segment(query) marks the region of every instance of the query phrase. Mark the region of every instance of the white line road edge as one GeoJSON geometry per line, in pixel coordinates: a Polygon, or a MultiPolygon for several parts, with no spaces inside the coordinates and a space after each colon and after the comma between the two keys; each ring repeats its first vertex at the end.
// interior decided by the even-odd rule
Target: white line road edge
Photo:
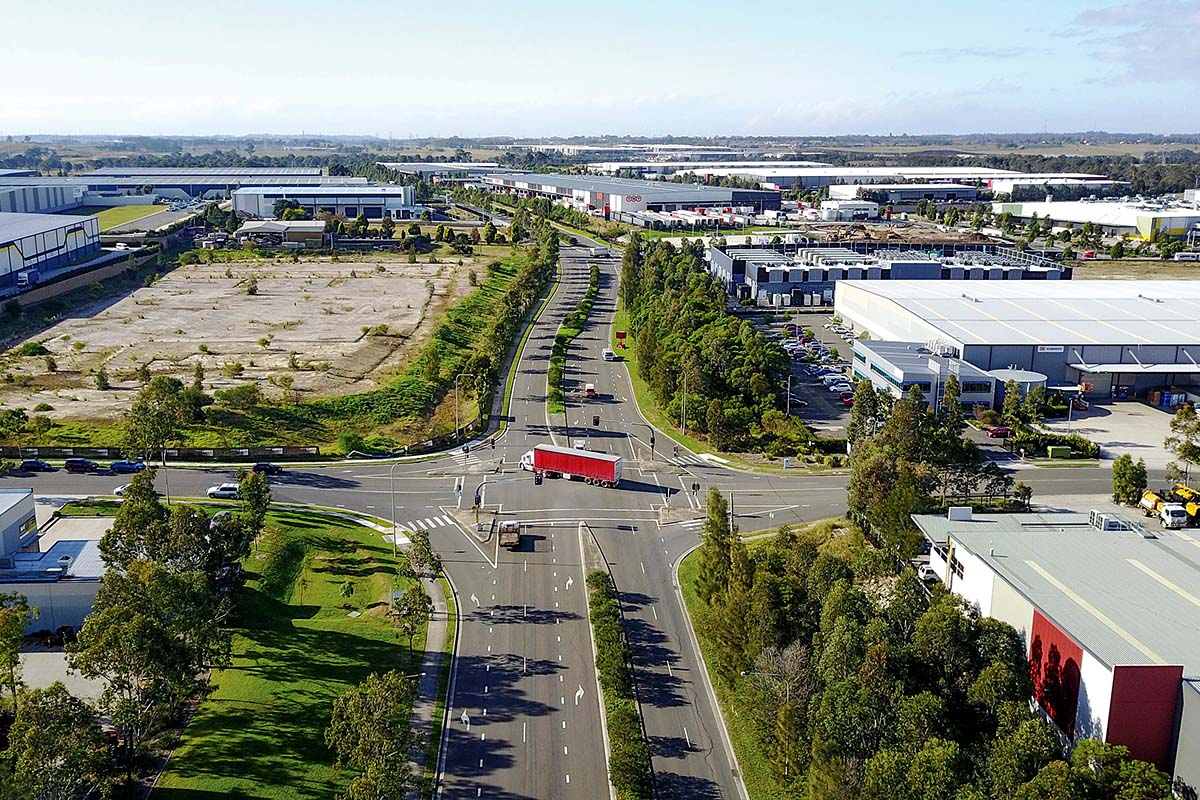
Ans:
{"type": "Polygon", "coordinates": [[[617,800],[615,788],[611,781],[611,768],[610,761],[611,745],[607,728],[604,699],[599,680],[598,670],[596,663],[598,655],[590,615],[590,593],[586,587],[586,567],[584,567],[584,553],[583,536],[584,522],[580,520],[577,529],[581,568],[584,572],[584,596],[587,615],[586,625],[588,630],[593,662],[593,675],[596,687],[600,724],[604,746],[604,755],[606,774],[608,781],[610,800],[617,800]]]}

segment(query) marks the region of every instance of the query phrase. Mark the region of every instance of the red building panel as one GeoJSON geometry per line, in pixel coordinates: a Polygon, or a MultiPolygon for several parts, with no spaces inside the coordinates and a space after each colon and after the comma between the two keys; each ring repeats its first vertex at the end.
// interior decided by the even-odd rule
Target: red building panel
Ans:
{"type": "Polygon", "coordinates": [[[1074,738],[1083,651],[1081,647],[1051,621],[1035,609],[1030,637],[1030,672],[1034,690],[1034,697],[1048,715],[1069,738],[1074,738]]]}
{"type": "Polygon", "coordinates": [[[1157,666],[1119,666],[1113,669],[1113,685],[1106,737],[1109,743],[1125,745],[1134,757],[1151,762],[1168,773],[1173,768],[1172,740],[1183,669],[1180,665],[1157,666]]]}

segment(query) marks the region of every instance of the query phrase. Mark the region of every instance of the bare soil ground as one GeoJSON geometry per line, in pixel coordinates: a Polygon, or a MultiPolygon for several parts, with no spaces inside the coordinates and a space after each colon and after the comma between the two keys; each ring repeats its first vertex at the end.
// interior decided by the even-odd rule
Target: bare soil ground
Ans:
{"type": "Polygon", "coordinates": [[[204,389],[209,392],[254,381],[269,396],[292,399],[344,394],[372,389],[419,348],[446,307],[470,292],[469,273],[473,268],[482,275],[485,256],[447,258],[411,264],[404,258],[369,256],[353,261],[307,258],[298,262],[258,261],[181,266],[151,285],[119,299],[83,308],[36,337],[50,353],[57,369],[50,371],[45,356],[19,356],[12,349],[0,358],[0,403],[32,410],[39,404],[49,404],[53,409],[38,411],[55,420],[116,420],[139,388],[138,368],[148,364],[152,375],[169,374],[190,385],[197,363],[204,368],[204,389]],[[110,378],[111,389],[96,389],[95,374],[102,365],[110,378]],[[252,280],[257,284],[257,294],[247,293],[252,280]]]}

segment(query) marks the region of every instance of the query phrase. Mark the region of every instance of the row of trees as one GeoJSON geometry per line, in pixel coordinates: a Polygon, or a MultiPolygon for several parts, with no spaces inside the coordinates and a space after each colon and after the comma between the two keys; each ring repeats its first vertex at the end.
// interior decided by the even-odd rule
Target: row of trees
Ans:
{"type": "MultiPolygon", "coordinates": [[[[865,380],[858,383],[847,433],[851,447],[848,495],[849,514],[879,541],[901,556],[911,555],[917,539],[911,515],[944,506],[949,498],[969,498],[976,495],[1003,497],[1014,491],[1014,480],[993,462],[985,460],[979,448],[964,435],[966,425],[957,376],[949,375],[943,386],[940,408],[933,413],[919,387],[914,386],[899,400],[865,380]]],[[[1027,503],[1030,493],[1022,485],[1016,494],[1027,503]]]]}
{"type": "Polygon", "coordinates": [[[106,571],[92,609],[75,641],[66,648],[69,667],[88,678],[104,680],[105,688],[96,708],[72,696],[60,683],[40,691],[22,693],[16,650],[35,613],[22,598],[0,597],[0,662],[16,716],[6,759],[0,760],[0,785],[13,788],[17,797],[74,798],[95,790],[107,791],[117,765],[103,746],[98,717],[102,713],[115,728],[120,745],[116,752],[129,785],[144,762],[150,743],[168,722],[180,719],[185,705],[206,682],[210,668],[228,663],[230,642],[227,626],[236,611],[235,599],[243,584],[242,561],[263,524],[271,496],[264,476],[249,472],[241,481],[242,503],[236,513],[211,517],[195,505],[163,506],[153,487],[153,472],[148,470],[133,477],[112,526],[98,544],[106,571]]]}
{"type": "Polygon", "coordinates": [[[634,235],[624,252],[620,288],[621,299],[636,345],[638,373],[648,385],[655,404],[674,420],[681,420],[688,431],[705,434],[713,447],[723,450],[758,449],[777,455],[790,455],[808,446],[812,436],[796,419],[785,416],[778,408],[784,391],[779,382],[791,365],[783,349],[765,339],[748,321],[737,319],[726,312],[726,293],[721,283],[706,272],[702,262],[702,242],[685,242],[679,249],[664,241],[643,242],[634,235]]]}
{"type": "Polygon", "coordinates": [[[699,629],[727,700],[727,712],[748,722],[785,792],[815,800],[1006,800],[1120,798],[1127,800],[1166,800],[1170,795],[1169,779],[1150,765],[1130,759],[1125,748],[1094,741],[1080,741],[1068,759],[1052,726],[1028,708],[1032,680],[1021,637],[1009,624],[979,615],[959,598],[937,587],[930,598],[910,566],[901,567],[891,551],[871,546],[856,529],[834,537],[829,529],[798,534],[784,528],[775,538],[750,549],[730,526],[727,503],[713,490],[703,528],[697,589],[702,605],[699,629]]]}

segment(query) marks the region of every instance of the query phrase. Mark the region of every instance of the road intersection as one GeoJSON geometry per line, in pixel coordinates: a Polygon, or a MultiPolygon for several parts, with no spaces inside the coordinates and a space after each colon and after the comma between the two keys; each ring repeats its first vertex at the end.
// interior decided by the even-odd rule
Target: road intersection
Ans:
{"type": "MultiPolygon", "coordinates": [[[[761,474],[733,469],[675,446],[660,432],[653,460],[648,440],[650,427],[638,410],[624,362],[603,360],[616,302],[618,259],[591,258],[588,248],[563,247],[561,280],[513,363],[517,373],[504,431],[492,445],[400,465],[360,462],[294,467],[270,479],[274,501],[315,505],[396,520],[402,531],[426,530],[456,591],[461,616],[440,779],[440,798],[603,798],[609,796],[604,740],[587,611],[581,523],[586,523],[611,570],[621,601],[659,798],[745,797],[740,776],[674,580],[677,562],[697,544],[705,497],[712,486],[733,499],[736,525],[745,533],[835,516],[845,511],[845,475],[761,474]],[[625,463],[621,488],[608,489],[565,480],[548,480],[540,486],[516,465],[533,444],[587,438],[589,449],[621,454],[625,463]],[[592,263],[600,268],[600,289],[584,332],[571,344],[564,382],[566,411],[550,420],[546,412],[546,372],[557,327],[584,296],[592,263]],[[501,551],[494,537],[463,523],[478,486],[487,518],[521,521],[525,532],[519,549],[501,551]],[[584,398],[584,384],[595,384],[598,398],[584,398]]],[[[1048,496],[1111,492],[1111,471],[1104,467],[1063,470],[1022,470],[1018,477],[1048,496]]],[[[26,481],[40,495],[107,495],[121,482],[120,477],[58,473],[35,475],[26,481]]],[[[233,470],[213,467],[161,470],[157,480],[177,497],[203,497],[206,487],[231,479],[233,470]]]]}

